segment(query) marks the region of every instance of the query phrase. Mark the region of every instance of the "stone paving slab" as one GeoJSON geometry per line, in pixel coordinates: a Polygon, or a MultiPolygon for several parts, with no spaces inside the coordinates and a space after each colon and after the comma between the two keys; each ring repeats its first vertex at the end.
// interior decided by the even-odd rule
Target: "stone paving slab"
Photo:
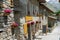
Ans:
{"type": "Polygon", "coordinates": [[[42,36],[44,35],[40,36],[42,35],[37,36],[37,38],[42,38],[40,39],[34,39],[37,40],[59,40],[60,38],[60,22],[56,23],[59,24],[53,29],[52,33],[47,33],[49,34],[42,36]]]}

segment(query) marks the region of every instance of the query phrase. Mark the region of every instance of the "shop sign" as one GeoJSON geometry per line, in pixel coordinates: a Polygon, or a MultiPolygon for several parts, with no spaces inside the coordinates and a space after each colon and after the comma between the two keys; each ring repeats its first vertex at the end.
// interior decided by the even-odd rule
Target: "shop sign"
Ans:
{"type": "Polygon", "coordinates": [[[25,18],[26,22],[34,20],[33,19],[33,17],[31,16],[26,16],[25,18]]]}

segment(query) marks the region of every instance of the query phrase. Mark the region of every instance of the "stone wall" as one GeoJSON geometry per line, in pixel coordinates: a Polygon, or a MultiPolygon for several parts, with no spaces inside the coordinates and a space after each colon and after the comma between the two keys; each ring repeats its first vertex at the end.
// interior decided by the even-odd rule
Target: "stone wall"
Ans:
{"type": "Polygon", "coordinates": [[[4,28],[4,30],[1,34],[0,32],[0,40],[13,40],[12,32],[11,31],[11,27],[4,28]]]}

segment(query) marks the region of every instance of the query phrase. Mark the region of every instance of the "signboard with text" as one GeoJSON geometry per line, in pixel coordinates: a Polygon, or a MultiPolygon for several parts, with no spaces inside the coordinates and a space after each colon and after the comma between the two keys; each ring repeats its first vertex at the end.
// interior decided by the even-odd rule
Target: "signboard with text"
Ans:
{"type": "Polygon", "coordinates": [[[25,18],[26,22],[34,20],[33,19],[33,17],[31,16],[26,16],[25,18]]]}

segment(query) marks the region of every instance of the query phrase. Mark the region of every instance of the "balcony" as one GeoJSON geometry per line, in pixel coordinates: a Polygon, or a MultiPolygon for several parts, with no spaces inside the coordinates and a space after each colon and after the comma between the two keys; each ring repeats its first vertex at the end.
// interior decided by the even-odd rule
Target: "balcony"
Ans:
{"type": "Polygon", "coordinates": [[[54,14],[49,14],[48,18],[49,17],[55,19],[57,19],[57,16],[54,14]]]}

